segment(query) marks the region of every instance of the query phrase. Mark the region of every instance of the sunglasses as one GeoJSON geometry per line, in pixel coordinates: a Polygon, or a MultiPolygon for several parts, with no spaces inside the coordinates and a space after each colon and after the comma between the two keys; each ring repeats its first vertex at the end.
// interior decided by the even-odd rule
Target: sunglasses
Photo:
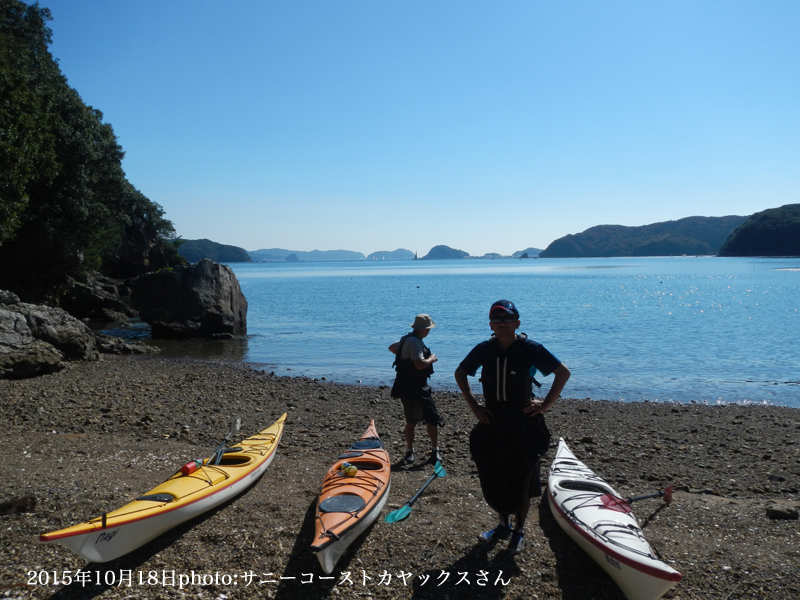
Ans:
{"type": "Polygon", "coordinates": [[[492,318],[491,320],[490,318],[490,323],[495,324],[499,324],[514,323],[518,320],[514,318],[492,318]]]}

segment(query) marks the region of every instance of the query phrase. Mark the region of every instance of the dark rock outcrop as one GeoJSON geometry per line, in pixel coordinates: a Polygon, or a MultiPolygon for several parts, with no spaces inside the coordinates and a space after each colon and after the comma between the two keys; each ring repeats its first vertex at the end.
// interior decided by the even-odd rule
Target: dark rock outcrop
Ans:
{"type": "Polygon", "coordinates": [[[0,291],[0,378],[25,378],[55,372],[63,368],[63,360],[97,360],[98,352],[93,334],[85,324],[71,316],[62,309],[22,303],[15,294],[5,291],[0,291]]]}
{"type": "Polygon", "coordinates": [[[109,335],[99,333],[95,335],[98,349],[101,353],[106,354],[133,355],[131,354],[156,354],[160,352],[160,349],[154,346],[150,346],[138,340],[128,340],[109,335]]]}
{"type": "Polygon", "coordinates": [[[132,301],[142,320],[150,324],[153,338],[178,338],[228,336],[246,332],[247,303],[234,273],[228,266],[215,263],[204,258],[197,264],[143,275],[135,281],[132,292],[132,301]]]}
{"type": "Polygon", "coordinates": [[[136,312],[122,298],[130,296],[130,290],[123,281],[97,275],[88,277],[85,282],[72,281],[59,300],[59,305],[73,316],[79,319],[86,319],[97,322],[118,324],[126,321],[130,318],[136,316],[136,312]]]}

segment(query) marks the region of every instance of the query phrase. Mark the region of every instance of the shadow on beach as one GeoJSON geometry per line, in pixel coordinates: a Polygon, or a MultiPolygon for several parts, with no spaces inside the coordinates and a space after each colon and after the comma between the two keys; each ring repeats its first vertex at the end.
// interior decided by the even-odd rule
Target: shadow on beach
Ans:
{"type": "MultiPolygon", "coordinates": [[[[108,590],[118,588],[124,590],[129,588],[133,590],[162,585],[162,571],[150,570],[158,574],[157,584],[148,583],[148,574],[138,570],[141,566],[176,542],[186,533],[227,508],[252,491],[258,482],[256,482],[241,493],[218,506],[188,521],[177,526],[137,549],[117,559],[103,563],[89,563],[79,571],[91,575],[82,582],[74,578],[71,584],[63,586],[48,600],[89,600],[101,595],[108,590]],[[130,582],[122,579],[122,574],[130,572],[130,582]],[[141,576],[143,584],[138,584],[141,576]]],[[[175,574],[175,589],[180,586],[175,574]]]]}
{"type": "MultiPolygon", "coordinates": [[[[342,581],[341,573],[346,572],[349,565],[374,527],[374,522],[352,542],[336,564],[334,572],[330,575],[325,575],[315,554],[311,553],[311,544],[315,534],[315,525],[317,498],[315,497],[308,506],[284,571],[284,579],[280,579],[274,598],[278,600],[285,599],[316,599],[330,596],[334,587],[342,581]],[[321,579],[321,577],[331,577],[331,579],[321,579]]],[[[281,575],[275,574],[276,579],[281,575]]]]}
{"type": "Polygon", "coordinates": [[[437,569],[432,569],[414,577],[412,598],[418,599],[447,597],[452,600],[467,599],[471,600],[478,596],[483,599],[493,599],[505,597],[505,587],[512,578],[521,573],[513,555],[507,551],[499,551],[493,558],[489,558],[489,552],[495,545],[491,543],[478,542],[463,556],[448,566],[437,569]]]}
{"type": "Polygon", "coordinates": [[[539,525],[556,559],[556,575],[559,588],[562,592],[562,600],[584,600],[589,597],[598,600],[626,600],[624,595],[610,576],[563,531],[551,511],[546,494],[541,499],[539,507],[539,525]]]}

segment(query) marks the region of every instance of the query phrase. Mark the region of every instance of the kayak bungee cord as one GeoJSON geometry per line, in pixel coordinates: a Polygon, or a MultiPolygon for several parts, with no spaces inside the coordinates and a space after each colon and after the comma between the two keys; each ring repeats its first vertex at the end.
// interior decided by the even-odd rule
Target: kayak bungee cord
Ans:
{"type": "Polygon", "coordinates": [[[338,540],[340,536],[330,531],[342,525],[351,519],[358,518],[360,512],[364,510],[367,507],[365,506],[345,514],[349,515],[339,522],[334,524],[329,528],[325,528],[320,515],[317,515],[316,519],[319,520],[322,525],[323,529],[322,533],[320,534],[320,538],[325,537],[330,537],[331,539],[338,540]]]}
{"type": "MultiPolygon", "coordinates": [[[[576,515],[576,510],[584,508],[603,508],[602,503],[588,504],[599,497],[591,493],[586,495],[577,495],[571,496],[569,500],[584,501],[573,508],[567,509],[567,507],[562,505],[565,513],[575,522],[602,539],[606,543],[617,546],[635,554],[652,559],[658,559],[653,554],[633,548],[609,537],[595,528],[587,524],[576,515]]],[[[633,529],[633,526],[623,527],[618,526],[617,532],[629,535],[634,535],[642,541],[646,542],[639,528],[633,529]]],[[[605,523],[606,526],[614,525],[611,523],[605,523]]]]}
{"type": "MultiPolygon", "coordinates": [[[[382,489],[384,482],[366,470],[361,470],[364,476],[372,480],[371,482],[365,481],[347,481],[351,478],[343,478],[329,484],[326,489],[321,492],[323,494],[327,491],[345,486],[351,486],[358,487],[376,496],[382,489]]],[[[329,537],[335,540],[339,540],[339,536],[330,530],[339,527],[351,519],[358,518],[360,513],[367,508],[368,503],[361,507],[346,513],[348,516],[342,520],[326,528],[319,514],[315,518],[321,523],[323,530],[319,537],[329,537]]]]}
{"type": "Polygon", "coordinates": [[[342,478],[336,481],[330,482],[326,488],[321,493],[344,486],[352,486],[361,488],[372,493],[372,495],[376,495],[383,486],[384,482],[366,470],[360,470],[360,472],[364,474],[364,479],[368,478],[372,480],[372,482],[356,480],[355,482],[349,480],[353,478],[342,478]]]}
{"type": "MultiPolygon", "coordinates": [[[[354,477],[343,477],[329,482],[323,489],[320,494],[321,495],[341,487],[357,487],[371,494],[373,497],[378,495],[384,486],[384,482],[364,467],[370,463],[362,463],[363,466],[359,470],[361,477],[353,481],[354,477]]],[[[358,519],[361,512],[368,508],[368,502],[357,509],[342,514],[347,514],[348,516],[326,528],[320,514],[317,514],[316,518],[320,523],[323,529],[319,537],[329,537],[335,541],[340,539],[340,536],[332,531],[353,519],[358,519]]],[[[354,463],[354,466],[358,467],[358,463],[354,463]]]]}

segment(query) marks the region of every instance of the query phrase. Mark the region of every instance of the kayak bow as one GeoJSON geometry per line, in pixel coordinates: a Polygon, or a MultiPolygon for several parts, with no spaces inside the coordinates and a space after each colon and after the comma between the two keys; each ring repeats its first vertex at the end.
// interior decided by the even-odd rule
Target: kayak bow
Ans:
{"type": "Polygon", "coordinates": [[[630,503],[619,497],[616,491],[573,455],[562,437],[559,442],[555,458],[551,466],[548,483],[548,497],[552,513],[563,530],[612,577],[629,600],[657,600],[681,581],[681,574],[660,560],[644,537],[643,533],[631,511],[630,503]]]}

